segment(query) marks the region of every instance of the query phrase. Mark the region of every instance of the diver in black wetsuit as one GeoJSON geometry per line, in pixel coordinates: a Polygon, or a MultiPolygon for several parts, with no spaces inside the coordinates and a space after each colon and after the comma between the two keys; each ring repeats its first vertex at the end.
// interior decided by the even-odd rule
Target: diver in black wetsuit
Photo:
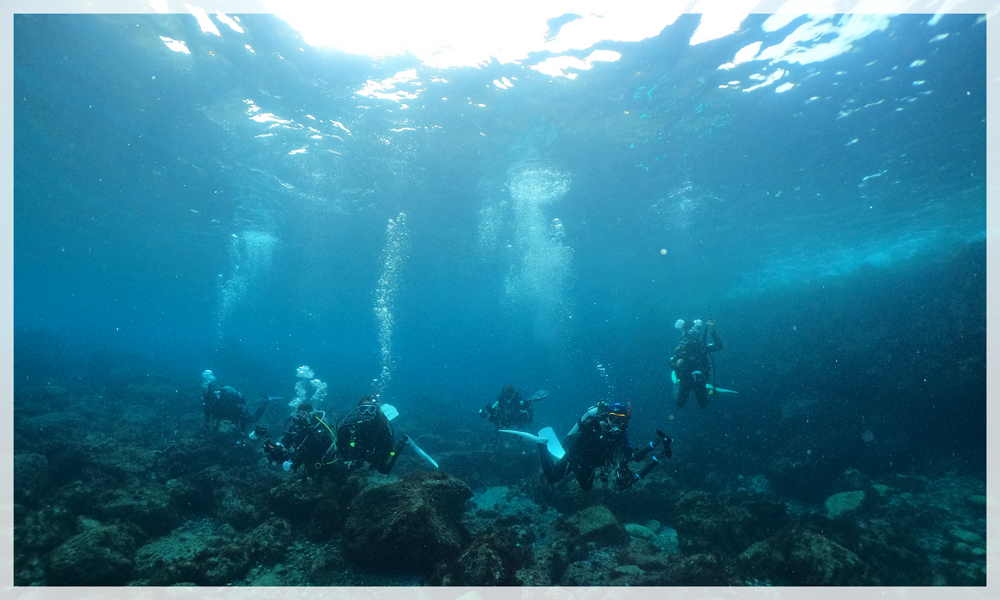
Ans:
{"type": "Polygon", "coordinates": [[[539,452],[545,477],[551,484],[561,480],[570,472],[574,473],[581,488],[585,491],[593,489],[595,469],[600,469],[600,479],[607,484],[610,474],[614,470],[616,484],[619,490],[626,489],[647,476],[659,463],[659,459],[672,456],[671,444],[673,440],[657,428],[657,439],[636,451],[631,445],[627,431],[631,407],[621,403],[606,404],[602,402],[587,411],[564,439],[565,453],[561,458],[555,458],[545,443],[539,443],[539,452]],[[660,443],[664,449],[637,474],[631,471],[627,463],[643,461],[660,443]]]}
{"type": "Polygon", "coordinates": [[[306,478],[311,477],[318,482],[336,461],[333,432],[325,421],[325,412],[315,411],[309,403],[298,404],[296,411],[283,425],[283,438],[278,442],[273,444],[265,427],[258,427],[253,431],[252,439],[262,439],[265,454],[273,464],[282,463],[285,470],[297,471],[300,466],[304,468],[306,478]]]}
{"type": "Polygon", "coordinates": [[[491,404],[486,406],[479,411],[480,416],[494,425],[495,431],[494,442],[497,438],[496,432],[502,429],[519,428],[530,424],[534,417],[533,401],[511,385],[505,385],[495,401],[491,404]]]}
{"type": "Polygon", "coordinates": [[[690,393],[694,391],[700,407],[707,408],[709,401],[709,389],[707,385],[712,369],[712,364],[709,354],[723,350],[723,345],[714,328],[714,321],[709,320],[703,333],[701,329],[701,321],[686,322],[680,319],[675,326],[683,330],[684,335],[671,356],[670,365],[675,375],[678,386],[676,402],[678,408],[683,408],[690,393]],[[706,338],[710,332],[714,340],[707,344],[706,338]]]}
{"type": "Polygon", "coordinates": [[[224,386],[217,389],[214,383],[209,383],[203,394],[203,404],[206,426],[211,427],[211,419],[216,419],[215,430],[223,420],[231,421],[241,430],[245,431],[262,417],[272,399],[268,397],[263,398],[261,404],[255,412],[251,413],[248,404],[243,395],[231,386],[224,386]]]}
{"type": "Polygon", "coordinates": [[[378,401],[369,394],[360,399],[356,409],[341,419],[337,426],[337,450],[340,458],[347,466],[349,470],[367,465],[383,474],[389,474],[408,440],[407,436],[403,435],[399,442],[394,444],[394,432],[378,401]]]}

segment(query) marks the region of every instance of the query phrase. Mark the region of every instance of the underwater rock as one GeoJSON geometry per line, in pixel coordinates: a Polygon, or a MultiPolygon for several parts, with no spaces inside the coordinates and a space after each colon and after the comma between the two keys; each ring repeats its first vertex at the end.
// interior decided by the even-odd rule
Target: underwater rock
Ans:
{"type": "Polygon", "coordinates": [[[343,538],[345,556],[364,565],[392,571],[429,571],[439,563],[454,559],[460,554],[467,540],[468,535],[461,523],[461,516],[473,492],[464,482],[441,472],[414,472],[395,483],[371,487],[361,492],[352,502],[349,516],[345,524],[343,538]]]}
{"type": "Polygon", "coordinates": [[[53,551],[49,564],[47,581],[48,585],[71,586],[118,586],[128,582],[133,570],[136,551],[136,543],[132,533],[127,527],[120,525],[102,525],[86,531],[73,537],[53,551]]]}
{"type": "Polygon", "coordinates": [[[217,526],[209,520],[191,522],[171,533],[140,548],[136,557],[136,573],[140,584],[159,586],[191,583],[201,586],[217,586],[226,585],[245,577],[254,565],[272,564],[285,555],[287,547],[293,540],[292,529],[284,519],[272,518],[239,536],[229,525],[217,526]]]}
{"type": "Polygon", "coordinates": [[[612,579],[612,574],[615,568],[619,566],[617,557],[613,553],[603,552],[592,552],[584,559],[573,562],[568,565],[564,574],[558,585],[565,586],[590,586],[626,585],[626,581],[612,579]]]}
{"type": "Polygon", "coordinates": [[[775,585],[808,586],[853,586],[870,584],[866,577],[867,567],[856,554],[827,538],[814,532],[795,528],[787,528],[768,540],[755,543],[738,557],[738,568],[749,577],[765,580],[775,585]]]}
{"type": "Polygon", "coordinates": [[[686,554],[710,553],[708,552],[738,553],[752,543],[753,533],[756,528],[754,517],[746,508],[738,505],[729,505],[717,496],[699,490],[695,490],[682,495],[677,507],[680,514],[673,525],[677,532],[680,549],[686,554]]]}
{"type": "Polygon", "coordinates": [[[170,479],[166,481],[165,486],[166,492],[178,510],[186,512],[197,512],[204,503],[204,499],[202,493],[187,480],[183,479],[170,479]]]}
{"type": "Polygon", "coordinates": [[[168,478],[177,478],[187,475],[192,475],[219,463],[222,459],[215,448],[207,446],[205,441],[200,439],[188,439],[173,440],[155,456],[155,468],[157,472],[165,474],[168,478]]]}
{"type": "Polygon", "coordinates": [[[621,545],[627,542],[629,538],[629,534],[611,511],[603,505],[596,505],[587,508],[579,512],[559,518],[556,523],[556,527],[567,532],[570,537],[569,541],[570,545],[584,545],[592,541],[598,547],[604,547],[621,545]]]}
{"type": "Polygon", "coordinates": [[[629,542],[625,552],[619,557],[622,564],[635,565],[644,571],[662,572],[666,570],[673,559],[671,555],[664,552],[654,541],[633,537],[629,542]]]}
{"type": "Polygon", "coordinates": [[[78,532],[74,515],[69,511],[57,505],[51,505],[37,511],[32,511],[20,505],[15,504],[14,509],[15,518],[14,537],[14,543],[19,553],[23,551],[32,552],[46,552],[55,548],[67,540],[78,532]]]}
{"type": "Polygon", "coordinates": [[[307,530],[307,535],[310,540],[317,541],[323,541],[327,540],[342,529],[344,520],[343,512],[340,509],[339,503],[330,499],[323,499],[316,506],[312,513],[307,530]]]}
{"type": "Polygon", "coordinates": [[[154,540],[138,549],[136,556],[136,565],[135,572],[140,584],[159,586],[188,582],[198,585],[212,585],[206,572],[210,560],[217,555],[218,550],[233,539],[235,532],[231,527],[216,527],[209,518],[198,521],[192,521],[173,531],[167,536],[154,540]]]}
{"type": "Polygon", "coordinates": [[[527,586],[552,586],[560,582],[568,566],[565,554],[561,549],[547,545],[534,549],[532,562],[517,572],[516,577],[520,585],[527,586]]]}
{"type": "Polygon", "coordinates": [[[179,524],[180,518],[164,486],[157,484],[150,484],[142,486],[134,486],[127,489],[113,489],[99,495],[94,515],[100,519],[122,519],[135,524],[146,533],[154,535],[165,534],[179,524]]]}
{"type": "Polygon", "coordinates": [[[250,563],[268,563],[276,559],[284,554],[287,546],[293,541],[292,529],[287,521],[276,517],[272,517],[238,538],[236,544],[242,553],[246,555],[250,563]]]}
{"type": "Polygon", "coordinates": [[[625,524],[625,529],[631,536],[653,541],[657,538],[656,534],[648,528],[644,526],[630,523],[631,524],[625,524]]]}
{"type": "Polygon", "coordinates": [[[158,450],[122,444],[117,441],[95,433],[85,437],[89,460],[98,471],[112,478],[119,480],[126,480],[132,477],[142,477],[153,470],[159,454],[158,450]]]}
{"type": "Polygon", "coordinates": [[[737,585],[738,581],[720,560],[713,554],[696,554],[672,561],[664,575],[657,580],[657,585],[706,586],[737,585]]]}
{"type": "MultiPolygon", "coordinates": [[[[196,474],[190,478],[194,486],[201,491],[207,503],[202,512],[215,515],[217,522],[229,524],[239,530],[249,529],[263,522],[268,516],[268,497],[267,475],[256,469],[242,468],[236,469],[226,468],[216,465],[196,474]]],[[[308,518],[308,511],[302,518],[308,518]]]]}
{"type": "Polygon", "coordinates": [[[843,492],[832,495],[826,500],[825,505],[828,515],[832,518],[836,518],[843,514],[851,512],[859,508],[864,500],[866,495],[865,491],[861,490],[859,491],[843,492]]]}
{"type": "Polygon", "coordinates": [[[524,537],[524,532],[517,528],[505,529],[493,527],[479,535],[461,555],[458,560],[458,569],[449,585],[500,586],[522,585],[516,575],[518,569],[531,563],[530,540],[523,544],[519,541],[524,537]]]}
{"type": "Polygon", "coordinates": [[[311,519],[318,505],[324,498],[334,494],[327,486],[327,482],[318,485],[311,481],[306,481],[298,477],[285,479],[269,490],[269,497],[268,504],[274,513],[283,517],[296,524],[307,524],[311,519]]]}
{"type": "Polygon", "coordinates": [[[14,486],[14,496],[15,502],[31,505],[37,502],[39,498],[47,492],[50,482],[48,460],[43,454],[25,454],[14,454],[13,460],[14,486]]]}
{"type": "Polygon", "coordinates": [[[902,518],[887,514],[880,518],[861,520],[840,520],[836,529],[828,528],[827,534],[831,537],[837,536],[836,541],[853,551],[868,567],[868,577],[871,584],[887,586],[916,585],[933,585],[933,568],[926,549],[920,547],[911,537],[913,530],[902,518]]]}

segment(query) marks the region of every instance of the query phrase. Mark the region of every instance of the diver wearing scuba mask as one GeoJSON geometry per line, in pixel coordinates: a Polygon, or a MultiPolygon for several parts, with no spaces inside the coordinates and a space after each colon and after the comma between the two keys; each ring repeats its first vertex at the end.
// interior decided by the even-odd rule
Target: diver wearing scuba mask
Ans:
{"type": "Polygon", "coordinates": [[[565,454],[560,458],[556,459],[545,444],[539,444],[539,451],[545,476],[550,483],[555,483],[565,477],[567,473],[573,472],[583,491],[589,491],[593,488],[595,473],[599,468],[601,480],[607,485],[613,472],[615,478],[615,484],[620,491],[626,489],[646,476],[658,465],[660,457],[672,457],[671,444],[673,440],[657,428],[657,439],[637,450],[631,447],[627,430],[631,415],[630,404],[601,402],[587,411],[570,431],[564,442],[565,454]],[[642,461],[662,443],[662,451],[637,474],[630,470],[628,463],[642,461]]]}
{"type": "Polygon", "coordinates": [[[689,323],[679,319],[674,326],[683,331],[683,337],[674,350],[670,360],[670,366],[673,371],[673,378],[677,385],[676,406],[682,409],[693,390],[701,408],[707,408],[709,401],[709,393],[708,381],[713,368],[709,354],[723,350],[723,345],[714,328],[714,321],[710,320],[703,326],[701,319],[689,323]],[[707,342],[708,333],[713,337],[712,343],[707,342]]]}

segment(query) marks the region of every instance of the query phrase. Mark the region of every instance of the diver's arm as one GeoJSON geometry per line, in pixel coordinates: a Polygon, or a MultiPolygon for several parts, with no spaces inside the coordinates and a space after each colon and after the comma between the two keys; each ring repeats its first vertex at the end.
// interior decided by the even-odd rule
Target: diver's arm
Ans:
{"type": "Polygon", "coordinates": [[[708,344],[706,348],[708,352],[714,352],[721,351],[724,347],[721,340],[713,328],[710,333],[711,333],[713,339],[712,343],[708,344]]]}
{"type": "Polygon", "coordinates": [[[716,332],[714,320],[709,320],[707,324],[706,333],[711,333],[713,339],[712,343],[707,345],[707,352],[715,352],[723,349],[723,344],[716,332]]]}
{"type": "Polygon", "coordinates": [[[641,448],[634,453],[634,461],[641,461],[661,443],[663,444],[663,454],[667,456],[672,456],[672,448],[671,450],[672,439],[661,430],[657,428],[655,431],[657,436],[657,438],[641,448]]]}
{"type": "Polygon", "coordinates": [[[683,355],[682,346],[680,343],[674,350],[669,362],[671,368],[675,370],[680,367],[683,362],[683,355]]]}

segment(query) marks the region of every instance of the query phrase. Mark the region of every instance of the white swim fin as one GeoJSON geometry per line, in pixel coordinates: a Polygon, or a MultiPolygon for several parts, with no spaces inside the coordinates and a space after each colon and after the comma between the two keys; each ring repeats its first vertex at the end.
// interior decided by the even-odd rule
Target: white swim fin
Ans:
{"type": "Polygon", "coordinates": [[[736,391],[725,389],[715,387],[709,384],[706,384],[706,387],[713,390],[717,393],[729,393],[738,394],[738,392],[736,391]]]}
{"type": "Polygon", "coordinates": [[[546,445],[549,452],[556,460],[560,459],[565,455],[565,451],[561,445],[552,427],[546,427],[539,431],[537,436],[529,433],[515,430],[497,430],[500,432],[514,434],[537,443],[546,445]]]}
{"type": "Polygon", "coordinates": [[[411,438],[407,437],[407,442],[417,453],[431,464],[432,464],[434,468],[439,468],[438,463],[425,452],[414,443],[411,438]]]}
{"type": "Polygon", "coordinates": [[[539,431],[539,437],[543,438],[547,438],[546,445],[550,453],[558,460],[562,458],[565,454],[565,451],[561,445],[552,427],[547,427],[539,431]]]}
{"type": "Polygon", "coordinates": [[[510,430],[502,429],[497,432],[510,433],[530,440],[537,443],[547,443],[548,439],[541,437],[525,432],[514,430],[510,430]]]}

